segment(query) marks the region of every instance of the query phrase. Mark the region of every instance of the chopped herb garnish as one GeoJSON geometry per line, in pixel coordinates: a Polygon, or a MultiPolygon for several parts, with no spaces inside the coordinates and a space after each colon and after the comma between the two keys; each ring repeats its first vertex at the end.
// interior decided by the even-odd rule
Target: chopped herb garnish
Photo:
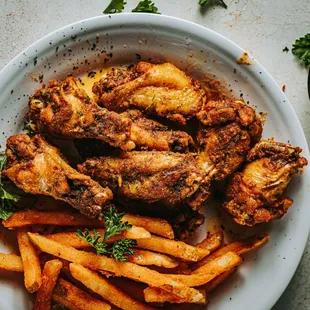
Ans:
{"type": "Polygon", "coordinates": [[[112,0],[105,10],[102,12],[105,14],[111,14],[118,13],[122,12],[124,8],[127,3],[123,0],[112,0]]]}
{"type": "Polygon", "coordinates": [[[303,61],[306,67],[310,67],[310,32],[303,37],[300,38],[296,40],[294,44],[293,43],[292,53],[296,56],[302,61],[303,61]]]}
{"type": "Polygon", "coordinates": [[[127,239],[121,239],[115,242],[109,247],[106,241],[113,236],[120,234],[124,230],[131,229],[132,225],[127,222],[122,223],[122,219],[125,213],[117,214],[114,207],[109,207],[102,215],[105,221],[105,233],[103,237],[95,230],[91,236],[89,229],[85,229],[83,233],[80,229],[77,232],[77,236],[81,238],[91,245],[96,249],[97,254],[102,255],[107,255],[111,256],[117,260],[123,261],[123,262],[127,260],[126,254],[131,255],[134,253],[132,247],[136,245],[136,241],[127,239]]]}
{"type": "Polygon", "coordinates": [[[287,46],[283,49],[284,50],[282,51],[287,53],[289,50],[287,46]]]}
{"type": "Polygon", "coordinates": [[[14,203],[18,201],[20,198],[19,196],[15,194],[11,194],[4,189],[3,184],[1,178],[1,173],[3,169],[5,163],[7,159],[7,158],[2,152],[0,156],[4,156],[3,157],[0,161],[0,219],[7,220],[13,213],[15,208],[14,207],[14,203]]]}
{"type": "Polygon", "coordinates": [[[139,2],[136,8],[131,11],[134,12],[151,13],[156,14],[160,14],[162,13],[158,12],[158,8],[155,5],[151,0],[143,0],[139,2]]]}

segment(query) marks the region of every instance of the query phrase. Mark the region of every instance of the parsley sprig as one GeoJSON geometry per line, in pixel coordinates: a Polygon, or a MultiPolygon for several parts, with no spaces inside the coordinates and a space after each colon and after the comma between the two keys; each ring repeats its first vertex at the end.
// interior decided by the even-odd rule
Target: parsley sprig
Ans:
{"type": "Polygon", "coordinates": [[[134,12],[140,12],[147,13],[160,14],[162,13],[158,12],[158,8],[155,5],[151,0],[143,0],[139,2],[136,8],[131,11],[134,12]]]}
{"type": "Polygon", "coordinates": [[[109,247],[106,241],[113,236],[120,234],[124,230],[131,229],[132,225],[127,222],[122,223],[122,219],[125,213],[117,213],[114,207],[111,207],[103,213],[103,217],[105,221],[105,233],[103,237],[95,230],[92,236],[88,228],[86,228],[83,233],[80,229],[77,232],[77,236],[81,238],[96,249],[97,254],[102,255],[107,255],[111,256],[116,259],[123,262],[127,260],[126,254],[133,255],[133,251],[132,247],[136,245],[136,240],[122,239],[117,241],[113,243],[113,245],[109,247]]]}
{"type": "Polygon", "coordinates": [[[4,189],[3,184],[1,178],[1,173],[5,164],[7,158],[2,152],[0,155],[4,157],[0,160],[0,219],[6,220],[13,214],[14,208],[14,203],[18,201],[20,198],[19,196],[15,194],[11,194],[4,189]]]}
{"type": "Polygon", "coordinates": [[[107,14],[111,14],[118,13],[122,12],[124,8],[127,3],[123,0],[111,0],[110,4],[107,7],[104,11],[103,13],[107,14]]]}
{"type": "Polygon", "coordinates": [[[292,53],[296,56],[302,61],[303,61],[306,67],[310,67],[310,32],[303,37],[300,38],[296,40],[294,44],[293,43],[292,53]]]}

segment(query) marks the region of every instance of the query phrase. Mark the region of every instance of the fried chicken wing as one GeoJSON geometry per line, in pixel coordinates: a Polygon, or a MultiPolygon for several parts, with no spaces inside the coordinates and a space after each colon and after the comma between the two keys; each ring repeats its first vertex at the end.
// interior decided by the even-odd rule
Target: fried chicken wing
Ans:
{"type": "Polygon", "coordinates": [[[39,132],[47,132],[63,138],[77,139],[86,138],[91,138],[101,140],[106,142],[113,146],[122,148],[124,150],[131,150],[137,146],[149,149],[183,151],[187,151],[189,146],[193,144],[193,140],[187,133],[180,131],[170,131],[164,126],[159,123],[145,118],[140,111],[127,111],[121,114],[116,113],[100,107],[88,97],[84,90],[78,87],[74,78],[69,77],[62,82],[58,81],[52,81],[48,88],[43,88],[37,91],[31,99],[29,104],[30,108],[29,117],[34,123],[39,132]]]}
{"type": "Polygon", "coordinates": [[[196,161],[193,155],[168,152],[139,152],[135,151],[121,154],[119,157],[104,157],[89,159],[83,164],[78,166],[78,170],[82,173],[89,175],[103,186],[109,186],[117,197],[122,197],[134,200],[138,200],[150,203],[160,201],[172,206],[181,203],[188,202],[193,194],[198,190],[203,177],[196,165],[196,161]]]}
{"type": "Polygon", "coordinates": [[[200,129],[197,136],[199,152],[198,163],[202,170],[204,170],[207,176],[212,175],[213,179],[218,181],[223,179],[237,170],[244,161],[247,153],[250,149],[250,137],[247,131],[237,123],[233,122],[225,126],[210,128],[200,129]]]}
{"type": "Polygon", "coordinates": [[[253,145],[261,139],[262,131],[262,123],[260,119],[256,114],[255,110],[251,107],[240,100],[223,100],[219,101],[210,101],[204,105],[203,109],[197,114],[198,120],[205,126],[210,127],[217,126],[232,122],[236,122],[248,130],[249,134],[251,138],[251,144],[253,145]]]}
{"type": "Polygon", "coordinates": [[[231,214],[236,222],[242,225],[252,226],[255,224],[281,218],[287,211],[294,201],[291,199],[282,195],[297,172],[302,172],[302,168],[307,165],[307,160],[301,156],[301,149],[288,144],[274,142],[272,138],[267,140],[263,140],[256,144],[250,151],[247,156],[247,163],[243,170],[234,175],[227,189],[227,200],[223,205],[226,210],[231,214]]]}
{"type": "Polygon", "coordinates": [[[132,107],[141,110],[145,113],[164,117],[177,122],[183,125],[200,111],[206,99],[205,93],[201,87],[199,82],[189,77],[182,71],[170,63],[156,65],[144,62],[140,62],[131,69],[116,69],[106,75],[98,82],[94,84],[93,91],[100,97],[100,103],[110,110],[117,111],[122,111],[132,107]]]}
{"type": "Polygon", "coordinates": [[[16,186],[28,193],[50,196],[58,200],[65,201],[85,215],[92,218],[98,217],[101,212],[102,206],[106,205],[112,198],[112,193],[110,189],[106,187],[104,188],[89,177],[78,172],[70,166],[62,156],[57,148],[53,147],[38,134],[32,138],[26,135],[20,134],[9,137],[7,141],[7,150],[6,148],[7,162],[3,174],[13,181],[16,186]]]}

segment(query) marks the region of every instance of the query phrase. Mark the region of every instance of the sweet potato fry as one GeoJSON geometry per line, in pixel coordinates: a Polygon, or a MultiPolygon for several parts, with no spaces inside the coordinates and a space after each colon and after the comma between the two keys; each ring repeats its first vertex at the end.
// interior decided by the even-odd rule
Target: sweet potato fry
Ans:
{"type": "Polygon", "coordinates": [[[128,255],[128,262],[131,262],[139,265],[148,266],[152,265],[167,268],[173,268],[177,267],[179,263],[178,262],[177,260],[166,255],[160,253],[156,253],[148,251],[135,249],[133,255],[128,255]]]}
{"type": "Polygon", "coordinates": [[[220,229],[220,231],[218,231],[213,234],[212,234],[199,243],[195,245],[197,247],[206,249],[212,252],[219,248],[221,246],[223,239],[223,233],[220,229]]]}
{"type": "Polygon", "coordinates": [[[31,233],[28,234],[32,242],[42,251],[67,260],[76,263],[94,270],[105,270],[113,273],[117,276],[123,276],[137,281],[142,282],[154,287],[159,287],[165,290],[183,298],[190,302],[193,301],[197,301],[203,298],[202,294],[195,289],[190,288],[186,285],[170,278],[170,276],[161,274],[153,270],[128,262],[120,262],[113,259],[87,252],[80,251],[70,247],[61,244],[42,236],[31,233]]]}
{"type": "Polygon", "coordinates": [[[17,239],[23,265],[24,269],[24,280],[25,286],[28,292],[33,293],[37,291],[40,287],[42,282],[41,269],[39,258],[37,254],[36,250],[32,244],[27,234],[27,229],[22,228],[17,230],[17,239]]]}
{"type": "MultiPolygon", "coordinates": [[[[32,210],[28,210],[26,211],[20,211],[16,212],[7,220],[3,220],[2,222],[5,227],[9,229],[17,229],[15,228],[39,224],[45,225],[66,226],[72,226],[92,228],[104,228],[104,221],[92,219],[90,219],[78,213],[67,211],[58,212],[48,211],[43,212],[32,210]]],[[[148,231],[165,237],[174,238],[172,227],[167,221],[161,219],[138,216],[137,215],[125,214],[122,221],[128,221],[130,224],[144,228],[148,231]]]]}
{"type": "MultiPolygon", "coordinates": [[[[146,302],[155,303],[153,302],[160,303],[166,303],[164,302],[173,303],[185,303],[186,301],[179,297],[165,291],[161,289],[153,287],[147,287],[144,291],[144,297],[146,302]]],[[[204,288],[199,288],[198,290],[203,294],[204,298],[204,299],[196,303],[206,305],[209,301],[209,299],[204,288]]]]}
{"type": "Polygon", "coordinates": [[[0,253],[0,270],[14,271],[17,272],[23,272],[23,266],[21,257],[13,254],[6,254],[0,253]]]}
{"type": "MultiPolygon", "coordinates": [[[[86,241],[82,239],[77,236],[77,232],[63,232],[59,233],[46,235],[44,236],[57,242],[79,249],[86,248],[90,246],[86,241]]],[[[136,240],[142,238],[150,238],[151,234],[143,228],[134,226],[133,225],[132,229],[122,231],[121,234],[113,236],[107,240],[107,243],[112,243],[123,238],[136,240]]],[[[104,229],[98,229],[97,232],[102,236],[104,236],[104,229]]],[[[90,231],[91,236],[93,236],[94,232],[90,231]]]]}
{"type": "Polygon", "coordinates": [[[60,261],[56,259],[55,260],[51,260],[45,263],[42,274],[42,284],[37,293],[35,301],[33,308],[33,310],[50,310],[51,308],[52,295],[61,269],[63,265],[61,261],[60,261]]]}
{"type": "Polygon", "coordinates": [[[137,301],[133,299],[115,286],[105,279],[101,277],[95,272],[88,269],[79,264],[71,263],[70,266],[70,270],[73,277],[81,282],[88,288],[92,291],[98,294],[111,303],[121,309],[144,310],[149,310],[154,309],[137,301]]]}
{"type": "Polygon", "coordinates": [[[227,245],[219,249],[203,259],[194,265],[192,269],[195,270],[197,269],[216,258],[228,252],[233,252],[239,255],[252,251],[266,243],[269,239],[269,235],[267,234],[263,234],[259,236],[253,236],[246,239],[234,242],[227,245]]]}
{"type": "Polygon", "coordinates": [[[205,284],[224,272],[233,268],[242,263],[242,258],[233,252],[228,252],[219,257],[216,258],[205,265],[196,270],[190,275],[168,275],[173,279],[189,286],[193,287],[197,287],[205,284]]]}
{"type": "Polygon", "coordinates": [[[185,243],[181,241],[170,240],[162,237],[152,236],[151,238],[145,239],[141,239],[137,240],[137,247],[150,250],[157,252],[163,253],[171,255],[175,257],[181,258],[187,261],[191,261],[195,262],[200,260],[209,254],[209,250],[192,246],[185,243]]]}
{"type": "Polygon", "coordinates": [[[157,218],[153,218],[142,216],[129,214],[125,214],[123,218],[124,221],[127,221],[133,225],[144,227],[148,231],[160,236],[162,236],[169,239],[174,239],[174,232],[172,228],[172,227],[166,220],[157,218]]]}
{"type": "Polygon", "coordinates": [[[206,292],[211,292],[221,284],[231,275],[236,271],[237,267],[235,267],[219,275],[209,282],[204,285],[204,287],[206,290],[206,292]]]}
{"type": "Polygon", "coordinates": [[[60,278],[57,284],[52,297],[53,300],[71,310],[94,310],[92,309],[101,310],[110,310],[111,306],[104,302],[95,298],[78,288],[72,284],[60,278]]]}

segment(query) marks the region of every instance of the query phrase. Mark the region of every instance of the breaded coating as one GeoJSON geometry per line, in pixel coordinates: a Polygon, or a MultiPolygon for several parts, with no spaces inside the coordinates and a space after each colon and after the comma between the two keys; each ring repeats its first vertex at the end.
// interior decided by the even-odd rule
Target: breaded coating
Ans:
{"type": "Polygon", "coordinates": [[[57,148],[51,145],[38,134],[32,138],[23,134],[18,134],[10,137],[7,141],[7,146],[6,151],[7,161],[3,175],[12,180],[16,186],[28,193],[50,196],[58,200],[65,201],[85,215],[92,218],[98,217],[102,209],[113,197],[111,190],[106,187],[104,188],[89,177],[78,172],[69,165],[63,157],[57,148]]]}
{"type": "Polygon", "coordinates": [[[272,139],[263,140],[256,144],[250,151],[247,156],[247,163],[242,172],[237,172],[233,177],[227,189],[227,201],[222,205],[233,217],[236,222],[242,225],[252,226],[258,223],[267,222],[271,220],[278,219],[282,217],[293,203],[293,199],[283,196],[284,192],[296,173],[302,172],[303,167],[307,165],[307,160],[300,154],[302,150],[298,147],[287,144],[276,142],[272,139]]]}

